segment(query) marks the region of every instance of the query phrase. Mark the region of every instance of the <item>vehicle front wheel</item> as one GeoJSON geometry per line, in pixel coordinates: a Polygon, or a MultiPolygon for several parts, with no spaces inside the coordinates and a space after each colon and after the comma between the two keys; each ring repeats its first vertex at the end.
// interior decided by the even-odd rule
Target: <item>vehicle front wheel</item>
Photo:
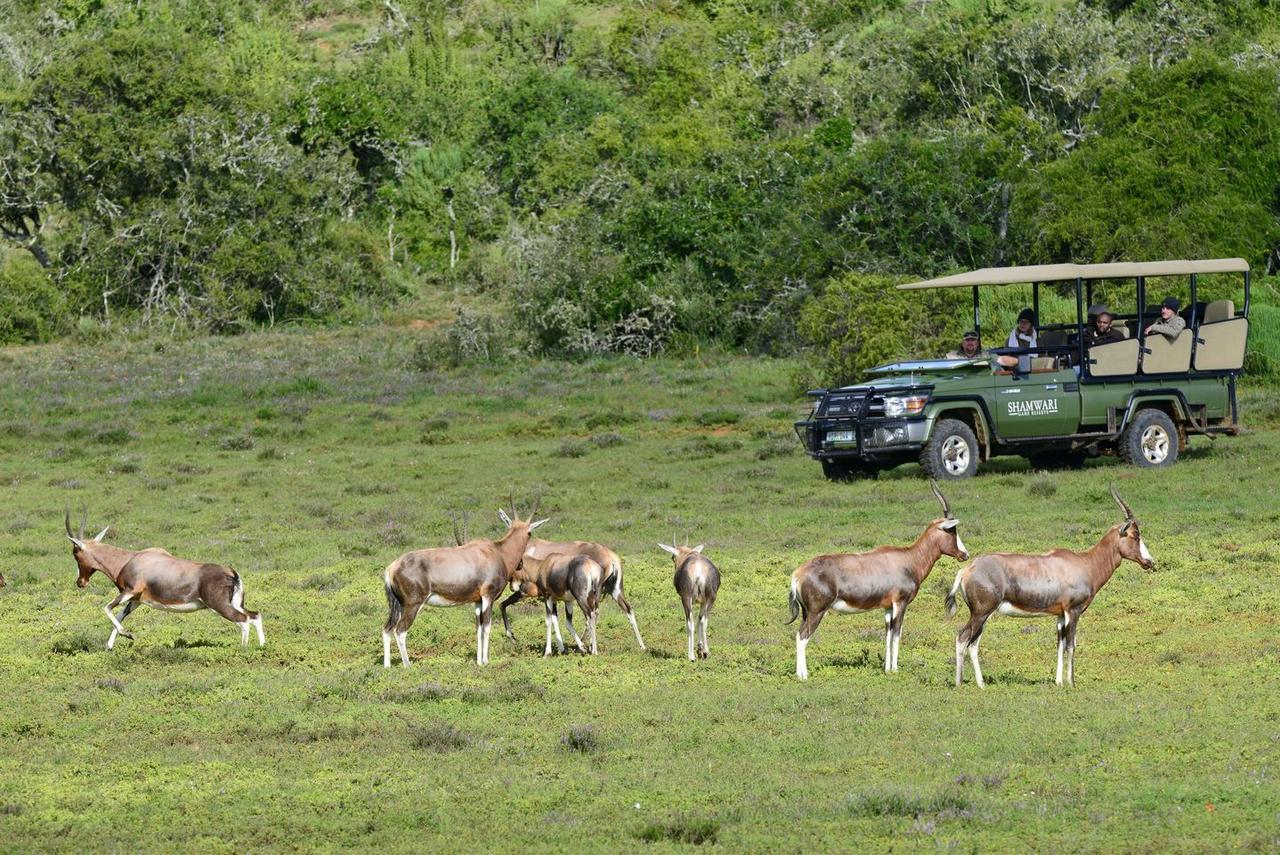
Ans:
{"type": "Polygon", "coordinates": [[[1166,413],[1158,409],[1148,408],[1139,411],[1126,429],[1119,442],[1119,452],[1122,459],[1130,464],[1146,468],[1169,466],[1177,460],[1179,437],[1173,421],[1166,413]]]}
{"type": "Polygon", "coordinates": [[[850,481],[862,479],[874,479],[880,470],[871,464],[860,462],[839,460],[821,459],[824,475],[828,480],[837,481],[850,481]]]}
{"type": "Polygon", "coordinates": [[[970,477],[976,473],[979,459],[980,449],[972,429],[964,422],[952,419],[942,419],[936,423],[931,436],[921,451],[920,464],[929,476],[938,480],[952,480],[970,477]]]}

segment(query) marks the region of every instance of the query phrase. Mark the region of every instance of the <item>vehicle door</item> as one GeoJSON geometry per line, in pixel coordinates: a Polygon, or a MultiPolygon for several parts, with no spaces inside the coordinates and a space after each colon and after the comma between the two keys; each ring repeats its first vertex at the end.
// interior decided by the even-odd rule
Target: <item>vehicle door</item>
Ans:
{"type": "Polygon", "coordinates": [[[1006,438],[1020,438],[1040,436],[1057,436],[1076,433],[1080,417],[1080,401],[1079,382],[1073,370],[1069,368],[1043,368],[1024,373],[1017,372],[1007,375],[997,375],[995,386],[996,420],[999,436],[1006,438]]]}

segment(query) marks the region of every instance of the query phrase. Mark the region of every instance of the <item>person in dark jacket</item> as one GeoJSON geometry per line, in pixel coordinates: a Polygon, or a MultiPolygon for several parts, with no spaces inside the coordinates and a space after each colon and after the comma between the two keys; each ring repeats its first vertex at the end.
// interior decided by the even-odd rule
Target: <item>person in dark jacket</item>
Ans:
{"type": "Polygon", "coordinates": [[[1090,320],[1084,331],[1084,341],[1086,350],[1096,345],[1123,341],[1127,339],[1121,331],[1113,326],[1113,316],[1106,304],[1097,304],[1089,308],[1090,320]]]}

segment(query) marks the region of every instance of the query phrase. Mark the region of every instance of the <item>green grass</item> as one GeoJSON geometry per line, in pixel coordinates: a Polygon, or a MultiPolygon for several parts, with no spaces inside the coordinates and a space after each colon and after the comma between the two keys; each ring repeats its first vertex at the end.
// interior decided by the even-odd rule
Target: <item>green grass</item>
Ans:
{"type": "MultiPolygon", "coordinates": [[[[880,616],[829,616],[809,649],[811,681],[797,683],[785,597],[789,571],[815,553],[910,541],[939,510],[913,465],[868,482],[832,484],[785,442],[805,402],[792,396],[793,362],[731,357],[418,369],[410,332],[392,329],[255,334],[233,340],[141,341],[0,351],[0,568],[11,585],[0,592],[0,849],[11,851],[422,851],[447,847],[666,851],[696,844],[731,849],[1276,851],[1280,839],[1280,503],[1280,433],[1265,426],[1241,437],[1199,441],[1171,471],[1141,471],[1098,460],[1083,470],[1036,475],[1020,460],[1001,460],[947,492],[971,551],[1087,547],[1119,516],[1106,491],[1113,482],[1137,511],[1159,571],[1123,565],[1081,622],[1075,690],[1054,687],[1054,623],[995,618],[982,642],[987,691],[949,686],[956,619],[946,619],[941,602],[959,564],[943,559],[907,615],[899,675],[883,675],[880,616]],[[469,611],[425,609],[409,636],[412,668],[381,669],[382,568],[406,549],[450,543],[449,508],[471,511],[471,536],[497,535],[496,509],[514,492],[519,502],[541,493],[549,537],[601,539],[623,554],[626,584],[651,652],[639,652],[616,605],[602,607],[600,656],[541,658],[542,620],[533,605],[515,609],[516,644],[494,635],[491,666],[476,667],[469,611]],[[106,653],[103,605],[115,592],[101,576],[82,592],[61,526],[63,507],[84,503],[118,545],[152,545],[236,567],[265,623],[267,647],[240,649],[238,630],[213,615],[138,611],[129,621],[137,637],[106,653]],[[670,559],[655,546],[674,532],[706,543],[725,580],[710,626],[711,659],[689,664],[670,559]]],[[[1271,389],[1242,395],[1245,422],[1280,419],[1271,389]]]]}

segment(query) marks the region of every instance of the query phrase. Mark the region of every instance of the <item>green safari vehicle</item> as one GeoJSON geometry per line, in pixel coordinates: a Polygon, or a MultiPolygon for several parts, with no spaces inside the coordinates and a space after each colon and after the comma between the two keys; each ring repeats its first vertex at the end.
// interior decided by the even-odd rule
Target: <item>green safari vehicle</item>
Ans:
{"type": "Polygon", "coordinates": [[[870,475],[915,459],[933,479],[958,479],[974,475],[980,462],[999,455],[1021,455],[1038,468],[1081,466],[1088,455],[1113,454],[1136,466],[1157,467],[1174,464],[1191,435],[1237,434],[1240,428],[1235,383],[1244,363],[1248,326],[1250,274],[1243,258],[1077,265],[1063,264],[985,269],[897,286],[901,289],[972,288],[975,329],[980,330],[979,293],[986,286],[1030,285],[1036,337],[1033,349],[993,348],[975,357],[903,361],[876,367],[869,382],[832,389],[812,390],[814,409],[794,426],[807,454],[821,462],[826,477],[839,480],[870,475]],[[1124,339],[1086,347],[1086,310],[1098,295],[1123,295],[1127,311],[1108,311],[1124,339]],[[1177,292],[1191,297],[1179,313],[1187,325],[1175,338],[1143,331],[1159,318],[1158,296],[1177,292]],[[1075,299],[1074,321],[1039,324],[1042,287],[1075,299]],[[1202,299],[1207,296],[1238,295],[1243,286],[1243,303],[1238,312],[1234,299],[1202,299]]]}

